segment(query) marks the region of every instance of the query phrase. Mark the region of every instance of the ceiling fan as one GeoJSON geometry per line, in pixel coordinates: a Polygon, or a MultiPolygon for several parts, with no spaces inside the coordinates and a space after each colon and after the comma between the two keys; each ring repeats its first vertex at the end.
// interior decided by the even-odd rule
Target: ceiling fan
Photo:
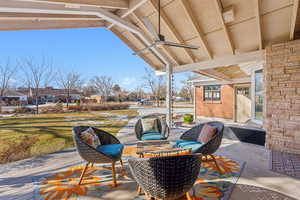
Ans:
{"type": "Polygon", "coordinates": [[[158,34],[156,31],[154,27],[148,19],[148,18],[144,17],[143,21],[148,30],[155,39],[154,43],[153,43],[145,48],[142,49],[134,53],[133,55],[137,55],[142,53],[154,47],[158,47],[163,45],[168,46],[182,48],[186,48],[190,49],[195,50],[199,49],[199,46],[189,45],[182,44],[180,43],[170,42],[165,40],[165,36],[161,34],[161,5],[160,0],[158,0],[158,34]]]}

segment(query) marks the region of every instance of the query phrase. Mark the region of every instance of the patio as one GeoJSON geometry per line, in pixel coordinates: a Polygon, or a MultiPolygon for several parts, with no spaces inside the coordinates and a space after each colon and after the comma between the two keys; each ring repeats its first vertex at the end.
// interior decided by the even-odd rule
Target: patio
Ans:
{"type": "MultiPolygon", "coordinates": [[[[266,130],[266,147],[240,142],[231,138],[229,131],[225,129],[222,144],[216,153],[240,163],[246,162],[244,170],[240,165],[241,176],[235,186],[230,199],[300,199],[300,180],[270,171],[270,163],[276,164],[295,175],[299,171],[300,137],[300,39],[300,23],[299,0],[283,0],[279,1],[269,0],[255,0],[251,1],[239,0],[162,0],[160,5],[157,0],[71,0],[8,0],[0,2],[0,31],[60,29],[69,28],[104,27],[111,31],[160,75],[166,75],[166,110],[140,110],[141,115],[160,112],[166,114],[167,125],[173,127],[173,73],[192,72],[214,79],[208,83],[202,83],[201,87],[195,87],[195,100],[200,98],[206,110],[203,115],[214,112],[220,113],[225,117],[236,119],[237,111],[233,96],[236,87],[247,85],[248,97],[251,102],[250,121],[266,130]],[[224,99],[233,98],[229,105],[219,109],[224,99]],[[231,88],[229,93],[221,92],[221,85],[231,88]],[[289,158],[284,154],[292,154],[295,160],[289,158]],[[284,159],[291,164],[284,167],[284,159]],[[217,87],[204,87],[215,85],[217,87]]],[[[81,164],[82,160],[74,149],[54,153],[1,166],[0,199],[31,199],[35,198],[33,181],[69,167],[81,164]]],[[[130,189],[109,191],[103,199],[131,199],[136,196],[134,186],[130,189]]],[[[118,137],[125,144],[137,143],[132,130],[136,119],[130,122],[128,126],[121,130],[118,137]]],[[[179,128],[173,128],[169,140],[175,141],[183,131],[179,128]]],[[[201,114],[195,102],[194,109],[195,118],[201,114]]],[[[95,197],[86,197],[86,199],[98,199],[95,197]]]]}
{"type": "MultiPolygon", "coordinates": [[[[298,189],[300,186],[300,181],[294,178],[276,173],[269,170],[269,154],[271,153],[262,146],[239,142],[238,140],[227,139],[230,133],[226,132],[221,147],[216,154],[228,157],[237,160],[246,161],[245,167],[242,172],[241,176],[235,186],[230,199],[235,200],[243,199],[247,200],[256,199],[298,199],[300,192],[298,189]]],[[[33,181],[46,176],[49,174],[65,169],[72,166],[84,163],[74,148],[64,151],[50,154],[35,158],[25,160],[3,165],[0,172],[1,176],[0,199],[11,200],[28,200],[33,199],[35,187],[33,181]]],[[[124,127],[119,133],[119,139],[125,143],[136,143],[137,141],[132,130],[137,119],[134,119],[129,122],[128,126],[124,127]]],[[[100,199],[114,199],[118,200],[133,199],[136,195],[136,186],[125,192],[121,190],[118,193],[118,186],[115,191],[100,199]]],[[[185,130],[179,129],[173,129],[169,140],[178,140],[179,135],[185,130]]],[[[148,111],[156,112],[160,109],[140,109],[140,114],[150,113],[148,111]]]]}

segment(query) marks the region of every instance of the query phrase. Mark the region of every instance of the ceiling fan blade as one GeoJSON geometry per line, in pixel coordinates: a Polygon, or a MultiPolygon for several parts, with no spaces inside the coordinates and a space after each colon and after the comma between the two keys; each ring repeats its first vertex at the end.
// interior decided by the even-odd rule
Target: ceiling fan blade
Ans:
{"type": "Polygon", "coordinates": [[[163,45],[164,45],[176,47],[183,48],[193,49],[196,50],[200,48],[199,46],[192,45],[188,45],[177,43],[165,41],[164,40],[163,45]]]}
{"type": "Polygon", "coordinates": [[[140,50],[133,53],[133,55],[138,55],[148,50],[149,50],[157,44],[155,43],[151,44],[151,45],[144,48],[140,50]]]}
{"type": "Polygon", "coordinates": [[[148,30],[155,39],[156,40],[160,40],[159,37],[158,33],[156,32],[155,28],[148,18],[146,16],[145,18],[144,16],[143,21],[148,30]]]}

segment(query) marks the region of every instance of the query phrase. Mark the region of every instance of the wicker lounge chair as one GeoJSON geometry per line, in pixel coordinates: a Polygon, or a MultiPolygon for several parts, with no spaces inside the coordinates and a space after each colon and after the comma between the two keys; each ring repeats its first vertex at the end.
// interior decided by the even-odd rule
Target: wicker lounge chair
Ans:
{"type": "Polygon", "coordinates": [[[185,155],[181,156],[157,157],[148,158],[129,159],[129,165],[132,173],[135,179],[139,185],[145,193],[149,198],[162,199],[177,199],[185,195],[189,197],[188,192],[193,186],[198,176],[200,170],[201,162],[199,155],[185,155]]]}
{"type": "Polygon", "coordinates": [[[205,144],[203,144],[199,143],[197,147],[197,140],[204,124],[201,124],[194,127],[190,129],[181,135],[180,139],[184,141],[191,142],[191,143],[184,146],[184,148],[192,148],[193,153],[200,153],[203,155],[202,158],[202,162],[214,162],[220,174],[222,174],[222,172],[213,154],[216,152],[219,147],[220,147],[223,135],[224,125],[223,123],[215,121],[211,122],[206,123],[217,128],[217,133],[205,144]]]}
{"type": "Polygon", "coordinates": [[[123,167],[123,163],[121,159],[122,152],[124,147],[117,138],[112,135],[102,130],[94,128],[93,129],[101,141],[101,145],[99,147],[95,148],[85,143],[80,137],[81,133],[89,128],[88,126],[78,126],[73,128],[73,135],[76,148],[79,154],[87,163],[84,168],[81,175],[78,184],[79,186],[90,163],[92,167],[94,163],[112,163],[112,167],[113,185],[116,186],[117,184],[116,180],[115,165],[116,161],[120,161],[123,167]]]}
{"type": "Polygon", "coordinates": [[[139,140],[164,140],[168,138],[169,134],[170,131],[168,126],[166,123],[165,119],[155,114],[151,115],[143,116],[142,118],[138,120],[135,126],[135,130],[136,138],[139,140]],[[150,133],[144,132],[142,122],[143,119],[150,119],[153,118],[155,119],[155,125],[158,130],[157,132],[152,132],[150,133]]]}

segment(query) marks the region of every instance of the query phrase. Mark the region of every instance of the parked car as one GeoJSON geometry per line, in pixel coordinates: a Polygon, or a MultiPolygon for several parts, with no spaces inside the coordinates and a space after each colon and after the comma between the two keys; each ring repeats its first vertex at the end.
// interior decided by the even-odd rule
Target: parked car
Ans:
{"type": "Polygon", "coordinates": [[[141,99],[140,101],[139,99],[138,105],[150,105],[151,104],[150,100],[146,99],[141,99]]]}

